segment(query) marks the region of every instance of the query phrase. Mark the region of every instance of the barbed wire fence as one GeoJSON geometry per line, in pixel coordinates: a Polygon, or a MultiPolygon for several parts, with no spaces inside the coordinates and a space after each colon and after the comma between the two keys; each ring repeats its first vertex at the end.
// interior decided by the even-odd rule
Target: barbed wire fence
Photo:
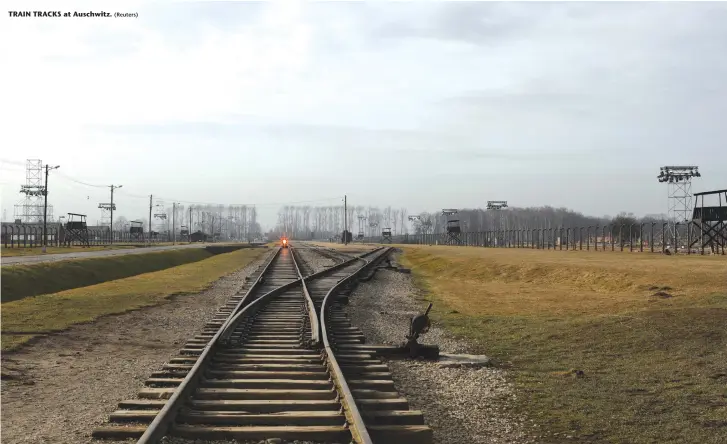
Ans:
{"type": "MultiPolygon", "coordinates": [[[[464,231],[453,237],[445,231],[428,233],[406,234],[391,236],[390,242],[394,244],[439,245],[496,248],[520,248],[567,251],[612,251],[645,252],[665,254],[727,254],[725,247],[715,243],[708,243],[698,230],[689,223],[678,223],[670,225],[676,228],[676,236],[669,233],[670,224],[666,221],[658,222],[627,224],[611,224],[600,226],[552,227],[546,228],[473,231],[464,231]]],[[[363,237],[361,243],[389,243],[388,236],[363,237]]]]}

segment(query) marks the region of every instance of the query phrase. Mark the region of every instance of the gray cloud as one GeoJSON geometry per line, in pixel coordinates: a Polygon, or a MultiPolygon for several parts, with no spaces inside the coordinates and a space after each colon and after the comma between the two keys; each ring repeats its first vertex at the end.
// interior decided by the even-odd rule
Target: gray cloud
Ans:
{"type": "MultiPolygon", "coordinates": [[[[516,205],[563,205],[593,214],[620,212],[655,213],[666,210],[666,188],[655,179],[660,164],[699,164],[704,176],[695,182],[695,190],[725,187],[727,129],[727,6],[723,3],[589,2],[547,3],[442,2],[396,3],[309,3],[302,18],[311,30],[310,58],[304,72],[249,88],[257,94],[241,95],[263,116],[229,115],[213,120],[127,126],[115,125],[89,127],[93,148],[110,141],[116,152],[98,155],[96,173],[129,184],[146,179],[143,191],[195,195],[194,200],[251,200],[238,194],[251,193],[257,201],[280,202],[293,191],[299,199],[329,196],[333,188],[358,193],[357,202],[436,208],[440,205],[478,206],[490,198],[506,198],[516,205]],[[276,180],[274,189],[266,185],[282,166],[309,181],[305,190],[292,178],[276,180]],[[175,182],[159,183],[160,165],[166,165],[173,158],[175,182]],[[200,170],[197,155],[203,153],[215,168],[200,170]]],[[[209,27],[237,33],[256,21],[267,6],[262,3],[182,3],[170,8],[155,5],[145,16],[145,24],[172,44],[172,50],[193,46],[209,27]]],[[[98,49],[132,50],[139,44],[120,35],[99,35],[98,49]]],[[[189,91],[202,91],[214,79],[190,77],[189,91]]],[[[157,121],[168,120],[163,107],[157,121]]]]}
{"type": "Polygon", "coordinates": [[[297,144],[303,152],[337,154],[353,158],[359,155],[369,158],[379,156],[383,161],[389,154],[404,159],[408,156],[429,165],[436,159],[458,162],[495,160],[531,163],[555,160],[573,161],[589,156],[588,150],[573,151],[556,149],[545,152],[538,149],[502,150],[486,140],[477,141],[464,134],[460,135],[429,130],[383,129],[329,125],[261,123],[260,119],[250,118],[247,122],[243,120],[237,123],[195,122],[181,122],[165,124],[131,125],[109,125],[89,127],[95,131],[123,136],[151,138],[178,137],[191,137],[201,141],[216,139],[232,144],[242,140],[258,141],[262,138],[287,145],[297,144]]]}
{"type": "Polygon", "coordinates": [[[552,7],[548,4],[530,3],[526,7],[516,3],[480,2],[444,2],[431,5],[418,13],[423,15],[422,20],[414,21],[405,18],[388,20],[373,27],[372,33],[382,38],[419,38],[441,40],[450,40],[481,44],[493,43],[505,39],[521,39],[531,30],[538,25],[552,7]]]}

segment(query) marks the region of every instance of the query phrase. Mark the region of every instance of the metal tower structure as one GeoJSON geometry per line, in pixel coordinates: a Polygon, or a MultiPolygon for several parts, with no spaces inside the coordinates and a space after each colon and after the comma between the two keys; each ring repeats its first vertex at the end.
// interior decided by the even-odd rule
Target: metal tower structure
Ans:
{"type": "MultiPolygon", "coordinates": [[[[25,195],[25,198],[14,206],[14,219],[20,219],[22,223],[42,223],[44,215],[44,205],[45,185],[43,182],[43,168],[42,161],[38,159],[28,159],[26,162],[26,184],[21,186],[20,193],[25,195]]],[[[48,219],[53,220],[53,209],[52,205],[48,205],[47,210],[48,219]]]]}
{"type": "Polygon", "coordinates": [[[158,220],[156,232],[159,234],[168,231],[167,215],[164,209],[164,205],[163,201],[157,201],[155,208],[157,212],[154,213],[153,216],[155,220],[158,220]]]}
{"type": "Polygon", "coordinates": [[[503,209],[508,207],[507,201],[487,201],[487,209],[496,211],[497,215],[495,219],[496,221],[496,235],[495,239],[497,243],[496,246],[501,246],[505,242],[504,235],[504,214],[502,211],[503,209]]]}
{"type": "Polygon", "coordinates": [[[408,216],[408,218],[409,222],[410,221],[412,225],[413,231],[414,232],[416,233],[416,225],[421,223],[421,217],[418,215],[412,215],[408,216]]]}
{"type": "Polygon", "coordinates": [[[691,179],[697,177],[701,177],[697,166],[664,166],[660,168],[660,174],[656,177],[660,183],[667,183],[668,187],[668,210],[667,231],[666,236],[670,245],[678,234],[676,232],[678,224],[687,227],[686,221],[691,220],[692,207],[692,200],[691,179]]]}
{"type": "Polygon", "coordinates": [[[358,215],[359,227],[357,236],[357,240],[363,241],[365,237],[364,230],[364,223],[367,218],[366,216],[362,215],[358,215]]]}
{"type": "Polygon", "coordinates": [[[99,203],[97,208],[101,209],[101,213],[100,226],[111,226],[111,209],[116,210],[115,204],[107,203],[99,203]]]}
{"type": "Polygon", "coordinates": [[[379,223],[375,221],[369,223],[369,227],[371,228],[371,233],[372,237],[376,236],[376,230],[379,225],[379,223]]]}

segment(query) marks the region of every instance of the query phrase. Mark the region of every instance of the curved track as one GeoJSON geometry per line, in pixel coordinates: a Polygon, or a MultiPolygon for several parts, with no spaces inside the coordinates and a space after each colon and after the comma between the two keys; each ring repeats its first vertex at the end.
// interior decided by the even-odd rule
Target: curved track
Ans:
{"type": "Polygon", "coordinates": [[[360,274],[367,271],[390,251],[381,247],[350,259],[340,253],[319,253],[340,262],[318,273],[310,274],[311,269],[293,247],[277,250],[260,270],[246,293],[235,297],[222,308],[201,334],[188,342],[178,358],[173,359],[146,381],[146,388],[139,393],[140,400],[124,401],[109,420],[128,425],[97,428],[92,435],[99,438],[140,437],[138,444],[155,443],[166,435],[205,440],[230,439],[254,441],[273,437],[288,440],[370,443],[377,442],[430,442],[431,430],[423,424],[422,412],[411,412],[396,392],[386,367],[374,358],[375,347],[363,345],[363,334],[348,322],[340,306],[360,274]]]}

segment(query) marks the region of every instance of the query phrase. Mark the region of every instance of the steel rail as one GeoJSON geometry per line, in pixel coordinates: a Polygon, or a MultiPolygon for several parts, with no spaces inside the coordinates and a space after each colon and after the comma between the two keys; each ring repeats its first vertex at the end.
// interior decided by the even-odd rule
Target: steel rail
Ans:
{"type": "Polygon", "coordinates": [[[292,259],[302,287],[305,299],[311,330],[311,345],[317,347],[320,343],[320,329],[319,320],[315,308],[315,306],[306,286],[304,277],[301,272],[296,257],[296,252],[294,248],[288,247],[291,249],[292,259]]]}
{"type": "Polygon", "coordinates": [[[231,336],[244,318],[248,317],[259,309],[270,299],[295,287],[300,285],[300,279],[296,279],[296,280],[275,288],[267,293],[263,294],[255,300],[249,303],[233,316],[228,323],[221,328],[219,336],[214,339],[221,344],[225,344],[229,343],[231,336]]]}
{"type": "MultiPolygon", "coordinates": [[[[364,253],[341,263],[313,274],[304,277],[303,280],[299,279],[283,285],[272,290],[245,306],[238,312],[223,326],[221,334],[218,341],[222,343],[227,343],[229,339],[241,321],[246,317],[261,308],[266,301],[308,280],[312,280],[329,274],[362,259],[362,257],[372,253],[381,249],[381,248],[364,253]]],[[[321,320],[318,320],[319,325],[321,320]]]]}
{"type": "MultiPolygon", "coordinates": [[[[181,405],[197,386],[202,373],[201,369],[207,364],[212,355],[212,350],[221,344],[227,342],[241,319],[262,307],[263,302],[306,281],[320,277],[347,266],[356,261],[363,260],[366,264],[358,269],[350,276],[340,281],[333,288],[337,288],[339,284],[358,274],[370,262],[363,258],[385,247],[381,247],[360,255],[329,268],[283,285],[272,290],[253,301],[248,303],[249,298],[262,282],[271,265],[280,254],[282,248],[278,248],[265,265],[261,273],[232,311],[226,320],[202,351],[193,366],[137,442],[137,444],[155,444],[165,436],[180,410],[181,405]]],[[[358,418],[359,424],[364,424],[354,402],[355,413],[358,418]]],[[[337,378],[343,378],[342,372],[336,362],[337,378]]],[[[341,381],[351,400],[350,392],[344,378],[341,381]]],[[[367,441],[356,441],[360,444],[371,444],[370,436],[367,441]]],[[[319,320],[319,341],[322,327],[319,320]]],[[[327,343],[327,336],[323,335],[324,343],[327,343]]],[[[365,437],[369,436],[364,428],[365,437]]],[[[332,353],[327,355],[332,358],[332,353]]]]}
{"type": "Polygon", "coordinates": [[[234,317],[236,311],[240,309],[248,298],[258,287],[271,265],[280,254],[281,249],[278,248],[265,265],[263,270],[228,317],[226,321],[204,348],[193,366],[156,416],[144,433],[138,440],[136,444],[155,444],[166,435],[171,424],[173,424],[180,409],[181,405],[196,387],[202,374],[201,370],[212,355],[211,351],[223,331],[224,326],[234,317]]]}
{"type": "MultiPolygon", "coordinates": [[[[338,392],[341,403],[349,425],[349,430],[355,443],[360,444],[373,444],[357,406],[354,401],[344,376],[328,344],[324,321],[316,315],[313,305],[313,314],[320,329],[318,336],[319,340],[322,335],[325,346],[323,352],[331,372],[332,380],[338,392]]],[[[226,327],[227,331],[222,333],[220,340],[227,340],[243,319],[259,309],[270,299],[300,284],[305,290],[307,299],[312,303],[312,299],[307,292],[305,282],[328,275],[335,271],[348,266],[358,261],[364,261],[363,265],[346,278],[341,280],[332,288],[337,288],[351,278],[358,275],[370,262],[365,257],[380,251],[386,247],[380,247],[352,258],[334,266],[312,274],[272,290],[244,307],[229,323],[226,327]]],[[[292,257],[297,269],[299,270],[294,254],[292,257]]],[[[305,305],[311,310],[307,300],[305,305]]],[[[325,297],[327,298],[331,294],[330,290],[325,297]]],[[[325,298],[321,308],[325,306],[325,298]]]]}
{"type": "MultiPolygon", "coordinates": [[[[385,255],[389,248],[385,252],[371,260],[360,257],[356,258],[364,261],[364,265],[351,274],[334,285],[327,293],[322,302],[319,316],[321,324],[324,350],[332,377],[334,383],[341,397],[340,401],[344,407],[353,441],[359,444],[373,444],[373,441],[369,434],[354,398],[337,361],[335,355],[328,339],[328,333],[325,314],[329,303],[332,300],[331,295],[354,278],[355,278],[372,263],[375,263],[377,258],[385,255]]],[[[380,250],[385,247],[381,247],[368,253],[371,254],[380,250]]]]}

